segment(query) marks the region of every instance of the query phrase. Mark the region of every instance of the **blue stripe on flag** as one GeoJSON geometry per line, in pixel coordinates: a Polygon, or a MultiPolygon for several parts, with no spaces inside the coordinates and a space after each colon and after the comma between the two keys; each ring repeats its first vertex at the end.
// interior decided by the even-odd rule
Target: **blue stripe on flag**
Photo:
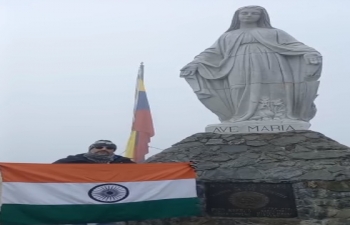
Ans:
{"type": "Polygon", "coordinates": [[[147,97],[146,92],[142,91],[139,91],[138,96],[138,101],[136,106],[136,110],[150,110],[150,109],[147,97]]]}

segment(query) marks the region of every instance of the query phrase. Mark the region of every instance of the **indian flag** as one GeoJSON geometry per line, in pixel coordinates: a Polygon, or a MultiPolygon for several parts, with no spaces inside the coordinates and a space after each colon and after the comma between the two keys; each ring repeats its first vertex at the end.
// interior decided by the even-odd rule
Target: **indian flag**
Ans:
{"type": "Polygon", "coordinates": [[[127,164],[32,164],[10,163],[0,163],[0,168],[2,176],[2,184],[0,224],[19,224],[23,225],[30,224],[64,224],[87,223],[103,223],[123,221],[192,216],[200,214],[199,203],[196,191],[195,173],[188,163],[127,164]]]}

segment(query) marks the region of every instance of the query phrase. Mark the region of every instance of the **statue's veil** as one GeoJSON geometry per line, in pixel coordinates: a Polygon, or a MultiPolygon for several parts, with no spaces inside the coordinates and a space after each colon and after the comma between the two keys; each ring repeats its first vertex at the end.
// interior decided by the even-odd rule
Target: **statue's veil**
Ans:
{"type": "Polygon", "coordinates": [[[235,13],[233,17],[232,22],[229,28],[226,32],[233,31],[231,30],[236,30],[240,28],[240,22],[238,17],[240,10],[250,8],[256,9],[261,11],[261,17],[259,21],[258,22],[258,27],[269,28],[273,28],[271,25],[269,16],[265,8],[264,8],[260,6],[246,6],[238,9],[235,13]]]}

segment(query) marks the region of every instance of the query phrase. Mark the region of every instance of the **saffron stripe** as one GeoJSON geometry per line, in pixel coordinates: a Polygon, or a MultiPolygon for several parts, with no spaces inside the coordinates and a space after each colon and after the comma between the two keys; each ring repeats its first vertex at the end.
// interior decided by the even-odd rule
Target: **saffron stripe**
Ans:
{"type": "Polygon", "coordinates": [[[43,182],[50,183],[94,183],[117,182],[150,181],[165,180],[186,179],[195,178],[195,173],[188,163],[168,163],[136,164],[41,164],[19,163],[0,163],[0,167],[2,175],[3,182],[26,182],[39,183],[43,182]]]}

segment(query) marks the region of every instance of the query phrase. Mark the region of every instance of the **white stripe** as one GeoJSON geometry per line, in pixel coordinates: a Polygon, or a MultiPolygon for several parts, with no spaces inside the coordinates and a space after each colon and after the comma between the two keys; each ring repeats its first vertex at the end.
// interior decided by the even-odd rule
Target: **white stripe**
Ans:
{"type": "MultiPolygon", "coordinates": [[[[42,205],[58,205],[81,204],[111,204],[96,201],[89,197],[88,192],[98,185],[105,184],[107,183],[34,183],[12,182],[3,182],[3,193],[2,200],[3,204],[19,204],[42,205]]],[[[139,182],[131,182],[109,183],[107,184],[119,184],[125,186],[129,191],[129,196],[123,200],[116,203],[138,202],[154,200],[197,197],[196,190],[196,183],[195,179],[181,179],[179,180],[147,181],[139,182]]]]}

